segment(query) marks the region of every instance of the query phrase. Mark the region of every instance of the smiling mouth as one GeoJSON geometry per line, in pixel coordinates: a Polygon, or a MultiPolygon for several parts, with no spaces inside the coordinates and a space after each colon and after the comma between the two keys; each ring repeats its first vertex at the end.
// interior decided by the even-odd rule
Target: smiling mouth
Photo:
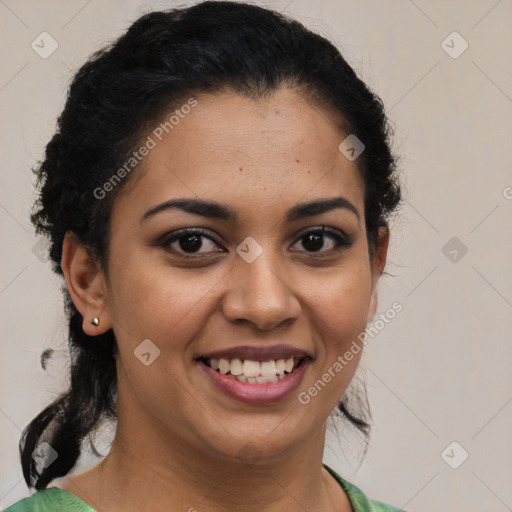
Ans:
{"type": "Polygon", "coordinates": [[[275,383],[283,379],[289,374],[293,373],[306,359],[311,359],[307,356],[302,357],[294,357],[264,361],[258,361],[247,359],[217,359],[201,357],[197,359],[219,373],[237,380],[244,383],[255,384],[264,384],[275,383]]]}

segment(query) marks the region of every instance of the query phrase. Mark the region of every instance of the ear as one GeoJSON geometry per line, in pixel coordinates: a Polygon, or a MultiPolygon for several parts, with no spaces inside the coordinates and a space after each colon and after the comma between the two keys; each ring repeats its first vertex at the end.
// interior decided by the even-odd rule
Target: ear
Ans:
{"type": "Polygon", "coordinates": [[[377,284],[386,264],[387,254],[389,243],[389,230],[387,226],[385,227],[380,227],[378,233],[378,243],[373,256],[371,264],[372,268],[372,289],[369,308],[367,318],[367,322],[371,321],[375,314],[378,306],[377,284]]]}
{"type": "Polygon", "coordinates": [[[83,329],[85,333],[91,336],[102,334],[112,327],[110,317],[108,313],[107,288],[104,274],[98,262],[92,258],[74,233],[68,231],[64,238],[61,265],[72,301],[83,317],[83,329]],[[100,320],[98,326],[91,324],[91,320],[96,317],[100,320]]]}

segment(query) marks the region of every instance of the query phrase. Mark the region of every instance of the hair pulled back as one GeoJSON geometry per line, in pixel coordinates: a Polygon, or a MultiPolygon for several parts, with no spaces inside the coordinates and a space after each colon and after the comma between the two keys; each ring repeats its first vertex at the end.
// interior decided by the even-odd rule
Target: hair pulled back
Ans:
{"type": "MultiPolygon", "coordinates": [[[[389,140],[390,130],[381,99],[369,89],[330,42],[307,29],[300,23],[272,10],[238,2],[207,1],[190,7],[148,13],[136,20],[121,37],[91,56],[75,75],[69,88],[64,108],[58,119],[56,132],[46,147],[44,158],[34,167],[39,195],[30,218],[38,231],[50,240],[50,256],[56,273],[63,274],[60,264],[64,237],[68,231],[74,232],[107,271],[110,211],[116,196],[131,178],[127,177],[102,199],[94,194],[127,160],[141,138],[167,113],[197,93],[227,90],[257,98],[269,96],[281,86],[292,87],[323,105],[340,120],[347,135],[355,134],[366,146],[357,163],[365,183],[365,219],[371,255],[376,243],[379,226],[387,226],[387,218],[400,202],[400,190],[396,176],[396,161],[391,152],[389,140]]],[[[69,322],[69,344],[71,359],[70,381],[68,390],[47,407],[25,428],[20,441],[20,452],[24,477],[29,487],[43,490],[53,479],[66,475],[76,463],[81,453],[82,443],[104,418],[115,419],[117,414],[116,341],[113,331],[92,337],[83,332],[81,316],[64,288],[65,301],[69,322]],[[59,455],[49,466],[32,454],[45,440],[59,455]]],[[[337,407],[351,424],[368,436],[370,424],[348,411],[346,395],[337,407]]]]}

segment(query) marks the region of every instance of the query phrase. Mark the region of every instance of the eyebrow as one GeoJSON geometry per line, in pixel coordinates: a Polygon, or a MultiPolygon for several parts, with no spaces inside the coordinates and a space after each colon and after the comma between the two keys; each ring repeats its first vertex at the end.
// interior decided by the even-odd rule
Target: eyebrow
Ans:
{"type": "MultiPolygon", "coordinates": [[[[162,212],[172,209],[180,209],[189,213],[206,217],[236,222],[238,218],[238,214],[233,208],[211,201],[193,199],[185,198],[169,200],[157,205],[146,212],[140,219],[141,222],[162,212]]],[[[298,204],[286,212],[285,218],[289,222],[293,222],[305,218],[321,214],[337,208],[343,208],[355,214],[358,220],[360,220],[360,214],[354,205],[348,200],[340,196],[327,199],[321,199],[305,203],[298,204]]]]}

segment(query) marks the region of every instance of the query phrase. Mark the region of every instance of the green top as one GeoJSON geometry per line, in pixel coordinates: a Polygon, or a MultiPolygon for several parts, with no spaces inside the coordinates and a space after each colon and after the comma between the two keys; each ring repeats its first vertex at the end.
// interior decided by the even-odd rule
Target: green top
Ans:
{"type": "Polygon", "coordinates": [[[335,478],[346,493],[352,506],[354,512],[405,512],[402,508],[398,508],[379,501],[373,500],[366,496],[361,489],[345,480],[333,470],[323,463],[323,467],[335,478]]]}
{"type": "MultiPolygon", "coordinates": [[[[97,512],[95,510],[72,493],[56,487],[51,487],[37,492],[30,496],[19,501],[3,511],[4,512],[97,512]]],[[[368,498],[359,488],[340,477],[334,470],[323,464],[323,466],[339,483],[346,493],[352,505],[354,512],[404,512],[403,510],[368,498]]]]}

